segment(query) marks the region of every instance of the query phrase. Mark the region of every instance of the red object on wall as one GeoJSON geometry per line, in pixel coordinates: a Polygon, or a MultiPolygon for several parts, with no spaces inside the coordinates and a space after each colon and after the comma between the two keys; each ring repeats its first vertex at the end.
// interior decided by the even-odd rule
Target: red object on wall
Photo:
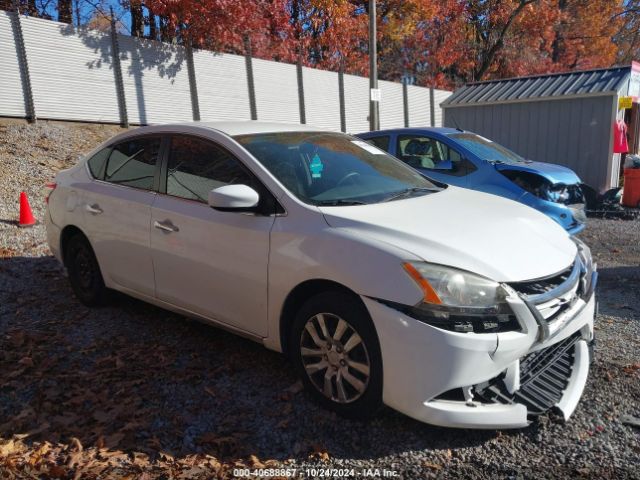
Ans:
{"type": "Polygon", "coordinates": [[[626,153],[629,151],[627,137],[627,126],[624,120],[620,119],[614,125],[614,142],[613,153],[626,153]]]}
{"type": "Polygon", "coordinates": [[[624,171],[624,187],[623,191],[622,204],[628,207],[634,207],[632,208],[640,207],[640,169],[625,168],[624,171]]]}

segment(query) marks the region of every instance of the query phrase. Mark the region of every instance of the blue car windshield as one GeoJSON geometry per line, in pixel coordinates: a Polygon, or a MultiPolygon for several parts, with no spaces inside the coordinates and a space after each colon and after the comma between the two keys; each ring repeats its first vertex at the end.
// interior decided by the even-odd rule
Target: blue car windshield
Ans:
{"type": "Polygon", "coordinates": [[[495,142],[489,140],[476,134],[470,133],[458,133],[448,136],[481,159],[487,161],[513,164],[526,162],[526,160],[515,153],[495,142]]]}
{"type": "Polygon", "coordinates": [[[374,203],[424,195],[442,189],[396,158],[360,139],[339,133],[306,131],[295,131],[241,135],[234,138],[244,147],[292,193],[306,203],[322,206],[342,206],[374,203]]]}

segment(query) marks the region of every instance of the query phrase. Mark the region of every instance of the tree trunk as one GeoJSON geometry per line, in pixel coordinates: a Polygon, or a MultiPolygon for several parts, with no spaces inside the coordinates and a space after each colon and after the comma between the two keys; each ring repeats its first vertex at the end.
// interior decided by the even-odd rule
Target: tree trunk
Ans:
{"type": "Polygon", "coordinates": [[[35,17],[39,17],[38,11],[35,0],[28,0],[27,3],[27,7],[29,16],[35,17]]]}
{"type": "Polygon", "coordinates": [[[143,17],[142,6],[140,0],[130,0],[131,26],[131,35],[137,37],[142,37],[144,33],[144,21],[143,17]]]}
{"type": "Polygon", "coordinates": [[[149,9],[147,22],[149,26],[149,38],[155,40],[157,40],[158,34],[156,22],[156,15],[151,11],[153,10],[149,9]]]}
{"type": "Polygon", "coordinates": [[[172,38],[172,36],[169,27],[169,23],[166,17],[160,16],[159,15],[160,35],[160,40],[163,42],[171,42],[172,38]]]}
{"type": "Polygon", "coordinates": [[[475,81],[481,81],[483,77],[491,66],[496,55],[502,48],[504,44],[504,39],[516,19],[528,4],[534,3],[539,0],[520,0],[519,4],[510,16],[505,24],[500,31],[497,39],[486,52],[482,56],[482,61],[475,73],[474,78],[475,81]]]}
{"type": "Polygon", "coordinates": [[[58,21],[64,23],[73,24],[73,17],[72,0],[58,0],[58,21]]]}

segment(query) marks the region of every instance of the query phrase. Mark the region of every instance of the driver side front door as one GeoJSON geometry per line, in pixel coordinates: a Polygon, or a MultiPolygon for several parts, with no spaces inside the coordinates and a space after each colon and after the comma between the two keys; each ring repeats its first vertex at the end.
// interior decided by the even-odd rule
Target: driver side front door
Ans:
{"type": "Polygon", "coordinates": [[[222,212],[209,207],[207,200],[209,191],[224,185],[243,184],[255,187],[256,178],[228,150],[210,140],[194,136],[176,134],[171,137],[166,166],[162,169],[160,191],[151,208],[151,244],[157,299],[255,335],[267,336],[267,281],[270,232],[276,216],[249,212],[222,212]]]}
{"type": "Polygon", "coordinates": [[[426,176],[440,182],[462,187],[467,187],[467,164],[459,152],[442,141],[423,135],[399,135],[397,139],[396,156],[415,168],[426,176]],[[447,160],[451,162],[453,168],[449,169],[438,168],[447,160]]]}

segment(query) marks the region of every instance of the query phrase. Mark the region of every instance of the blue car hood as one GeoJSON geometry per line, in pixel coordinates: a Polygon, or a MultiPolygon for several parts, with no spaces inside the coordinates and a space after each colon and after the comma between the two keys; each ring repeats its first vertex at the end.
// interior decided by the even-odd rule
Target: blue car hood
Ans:
{"type": "Polygon", "coordinates": [[[500,163],[495,164],[495,168],[499,171],[507,170],[516,171],[521,171],[540,175],[554,184],[562,183],[560,184],[570,185],[582,183],[579,177],[570,169],[560,165],[541,162],[528,162],[526,163],[500,164],[500,163]]]}

